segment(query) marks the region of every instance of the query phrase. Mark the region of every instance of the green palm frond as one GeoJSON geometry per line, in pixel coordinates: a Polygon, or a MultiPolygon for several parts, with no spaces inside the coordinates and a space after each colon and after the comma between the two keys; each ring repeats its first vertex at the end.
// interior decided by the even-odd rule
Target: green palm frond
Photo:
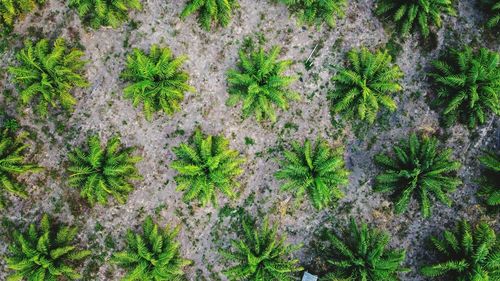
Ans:
{"type": "Polygon", "coordinates": [[[19,19],[21,19],[36,8],[44,4],[46,0],[0,0],[0,35],[3,33],[8,33],[12,31],[14,23],[19,19]]]}
{"type": "Polygon", "coordinates": [[[80,49],[71,49],[66,46],[64,39],[58,37],[55,41],[52,46],[47,39],[43,39],[35,43],[29,41],[25,41],[25,45],[23,49],[17,53],[18,66],[9,67],[9,72],[12,76],[14,81],[20,88],[20,100],[23,105],[29,104],[33,99],[37,105],[36,110],[43,118],[47,116],[49,107],[57,107],[58,102],[64,109],[71,110],[76,103],[76,100],[71,93],[74,88],[81,87],[86,87],[89,85],[86,79],[81,74],[86,62],[80,59],[84,54],[80,49]]]}
{"type": "Polygon", "coordinates": [[[178,191],[184,191],[184,201],[189,202],[196,199],[200,201],[203,206],[210,202],[217,206],[217,190],[233,199],[236,195],[234,189],[240,185],[235,179],[243,172],[240,165],[246,160],[240,156],[238,151],[229,148],[229,142],[224,136],[205,136],[198,127],[194,133],[189,143],[184,143],[173,149],[177,159],[171,163],[170,167],[174,169],[179,173],[175,178],[178,191]]]}
{"type": "Polygon", "coordinates": [[[340,70],[332,79],[335,84],[335,89],[329,92],[329,96],[332,101],[332,111],[335,113],[340,113],[349,118],[356,116],[361,120],[366,120],[370,123],[374,122],[380,107],[385,107],[391,111],[395,110],[397,106],[392,98],[392,94],[399,92],[402,88],[398,81],[403,77],[403,73],[398,66],[391,64],[392,59],[387,51],[382,52],[378,51],[374,53],[370,52],[367,48],[363,47],[359,50],[353,49],[348,53],[348,66],[340,70]]]}
{"type": "Polygon", "coordinates": [[[434,104],[443,108],[442,115],[447,126],[460,122],[468,125],[469,128],[474,128],[479,124],[483,124],[490,114],[496,115],[500,115],[500,54],[484,48],[474,51],[471,47],[466,47],[462,50],[450,50],[444,58],[433,62],[434,69],[429,75],[436,86],[437,97],[434,101],[434,104]]]}
{"type": "Polygon", "coordinates": [[[191,92],[195,91],[193,87],[188,84],[189,77],[188,73],[180,69],[187,57],[183,56],[175,58],[169,48],[162,48],[153,44],[148,55],[138,49],[134,49],[133,55],[127,57],[126,69],[122,72],[121,77],[132,84],[127,86],[124,90],[125,97],[133,101],[134,107],[143,102],[143,110],[147,120],[152,120],[153,112],[162,111],[167,115],[171,115],[180,110],[180,103],[183,101],[185,92],[191,92]]]}
{"type": "Polygon", "coordinates": [[[119,27],[128,20],[128,15],[130,10],[142,10],[142,5],[140,0],[69,0],[69,7],[76,10],[83,23],[90,26],[94,29],[98,29],[103,26],[115,28],[119,27]]]}
{"type": "Polygon", "coordinates": [[[289,101],[299,100],[300,96],[288,88],[297,78],[290,76],[285,76],[284,73],[293,62],[289,60],[277,61],[281,48],[275,46],[268,53],[261,47],[257,50],[251,49],[247,52],[242,49],[239,53],[240,60],[238,64],[238,69],[232,69],[227,74],[227,79],[229,86],[228,92],[230,96],[227,102],[227,106],[233,106],[242,101],[243,116],[246,118],[251,115],[255,115],[257,121],[262,121],[269,118],[272,122],[276,122],[276,116],[275,107],[285,110],[288,109],[289,101]]]}
{"type": "Polygon", "coordinates": [[[220,250],[221,255],[235,265],[223,271],[229,280],[276,281],[290,281],[295,280],[294,273],[304,269],[298,265],[299,261],[290,257],[302,245],[290,245],[286,243],[286,236],[280,237],[277,232],[277,225],[270,226],[267,216],[260,227],[256,224],[256,221],[248,216],[244,216],[242,220],[243,237],[239,240],[232,240],[232,249],[220,250]]]}
{"type": "Polygon", "coordinates": [[[394,206],[395,212],[399,214],[405,212],[413,196],[416,196],[420,202],[422,215],[426,218],[430,217],[431,213],[431,201],[430,196],[432,195],[439,201],[450,207],[451,201],[446,194],[453,191],[462,183],[454,174],[461,166],[459,162],[450,159],[452,153],[451,149],[439,149],[439,144],[437,138],[424,136],[420,137],[413,133],[407,141],[402,141],[393,147],[393,155],[380,154],[375,157],[375,161],[385,170],[377,176],[374,190],[378,192],[392,192],[395,201],[394,206]]]}
{"type": "Polygon", "coordinates": [[[480,188],[477,194],[483,198],[486,205],[498,211],[500,210],[500,152],[487,152],[479,158],[480,162],[483,167],[482,172],[482,176],[479,182],[480,188]]]}
{"type": "Polygon", "coordinates": [[[313,146],[309,140],[306,140],[303,146],[296,142],[292,143],[292,149],[284,152],[284,159],[281,163],[281,169],[274,175],[278,179],[287,181],[280,188],[285,191],[291,190],[297,197],[300,200],[307,192],[315,208],[321,209],[331,205],[335,201],[342,198],[344,195],[339,187],[347,184],[349,172],[345,169],[345,165],[343,157],[344,149],[341,147],[333,148],[324,140],[319,138],[313,146]]]}
{"type": "Polygon", "coordinates": [[[69,178],[69,185],[80,189],[80,195],[92,205],[98,203],[103,205],[107,204],[109,194],[113,197],[121,204],[125,203],[129,193],[133,191],[134,187],[130,180],[138,180],[143,178],[139,174],[135,164],[141,160],[141,157],[131,155],[135,148],[131,147],[123,148],[119,137],[114,135],[103,148],[101,142],[97,135],[93,135],[88,138],[88,147],[85,149],[77,148],[69,155],[70,165],[68,168],[69,178]]]}
{"type": "Polygon", "coordinates": [[[428,37],[433,27],[440,28],[442,25],[442,14],[445,14],[455,16],[456,14],[455,9],[454,11],[452,0],[378,0],[375,12],[378,16],[382,16],[396,25],[398,30],[402,36],[406,36],[411,33],[419,31],[424,38],[428,37]]]}
{"type": "Polygon", "coordinates": [[[431,237],[430,241],[438,257],[438,262],[421,268],[421,272],[424,276],[444,280],[467,281],[489,281],[500,280],[500,244],[496,237],[496,231],[486,223],[479,223],[476,227],[472,228],[468,222],[464,220],[458,224],[454,231],[447,230],[443,233],[442,238],[435,237],[431,237]]]}
{"type": "Polygon", "coordinates": [[[233,15],[233,10],[239,7],[238,0],[189,0],[185,7],[180,16],[183,19],[188,18],[187,17],[196,12],[198,12],[198,16],[201,27],[207,31],[210,31],[212,25],[219,25],[225,28],[229,24],[233,15]]]}
{"type": "Polygon", "coordinates": [[[486,20],[486,25],[489,29],[496,30],[498,31],[500,27],[500,0],[479,0],[480,3],[482,7],[488,15],[487,22],[486,20]]]}
{"type": "Polygon", "coordinates": [[[121,279],[128,281],[179,281],[184,280],[184,268],[193,262],[183,258],[180,251],[180,244],[176,240],[180,228],[169,229],[171,227],[162,228],[155,224],[149,215],[142,226],[142,233],[135,233],[131,230],[128,230],[126,235],[127,247],[124,251],[114,253],[111,261],[127,270],[127,274],[121,279]]]}
{"type": "Polygon", "coordinates": [[[405,251],[401,249],[388,249],[390,238],[388,234],[377,229],[369,228],[366,223],[362,223],[359,227],[352,218],[349,228],[344,231],[343,235],[339,236],[325,229],[328,245],[329,246],[321,250],[328,255],[327,260],[328,264],[332,267],[331,271],[324,277],[325,280],[334,281],[383,281],[398,281],[397,273],[407,271],[401,265],[405,259],[405,251]]]}
{"type": "Polygon", "coordinates": [[[44,214],[38,227],[34,224],[30,224],[28,229],[24,234],[15,229],[13,236],[13,242],[8,247],[9,254],[6,258],[7,267],[16,272],[5,279],[8,281],[20,281],[24,280],[37,281],[74,280],[82,278],[81,274],[74,268],[74,263],[82,260],[92,253],[88,250],[79,250],[74,240],[79,233],[76,227],[52,224],[48,216],[44,214]]]}
{"type": "MultiPolygon", "coordinates": [[[[28,196],[25,190],[25,186],[16,180],[16,176],[19,175],[30,172],[38,172],[43,169],[34,164],[26,162],[26,149],[30,146],[25,143],[29,133],[24,132],[16,133],[14,130],[6,128],[2,128],[0,134],[0,191],[5,192],[24,198],[28,196]]],[[[0,196],[0,209],[5,207],[6,200],[2,193],[0,196]]]]}
{"type": "Polygon", "coordinates": [[[283,3],[287,5],[292,13],[297,14],[297,17],[303,22],[309,25],[315,25],[319,26],[323,24],[323,22],[327,23],[329,27],[335,27],[337,18],[345,18],[345,9],[347,6],[347,0],[279,0],[283,3]]]}

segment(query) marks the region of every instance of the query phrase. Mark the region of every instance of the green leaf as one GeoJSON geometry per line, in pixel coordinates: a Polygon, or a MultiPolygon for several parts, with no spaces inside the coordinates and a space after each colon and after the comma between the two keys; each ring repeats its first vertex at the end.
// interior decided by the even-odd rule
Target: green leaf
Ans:
{"type": "Polygon", "coordinates": [[[278,276],[280,280],[291,281],[295,273],[304,270],[298,264],[298,260],[289,257],[301,246],[294,247],[285,243],[286,237],[279,237],[277,233],[277,226],[271,227],[266,217],[260,226],[256,225],[253,219],[245,215],[242,220],[243,235],[240,240],[232,240],[232,248],[227,250],[220,250],[221,255],[234,264],[234,265],[224,270],[224,274],[231,280],[238,280],[242,279],[249,280],[272,280],[278,276]]]}
{"type": "Polygon", "coordinates": [[[447,280],[456,276],[463,276],[463,281],[476,280],[490,280],[489,278],[497,279],[499,277],[497,268],[499,264],[498,256],[496,254],[498,251],[498,243],[494,229],[486,223],[480,223],[472,229],[467,221],[461,221],[453,231],[446,230],[442,238],[431,237],[434,247],[437,251],[436,255],[440,262],[424,266],[421,271],[424,276],[433,277],[441,277],[447,280]],[[485,243],[485,237],[491,240],[485,243]],[[487,253],[496,253],[491,256],[487,253]]]}
{"type": "Polygon", "coordinates": [[[75,260],[80,260],[89,255],[90,251],[79,251],[71,231],[67,234],[65,239],[60,239],[58,234],[62,231],[66,232],[77,228],[51,223],[49,217],[44,214],[37,228],[34,223],[29,227],[26,233],[22,233],[16,232],[16,238],[9,247],[6,259],[7,267],[16,272],[6,279],[9,280],[59,280],[63,275],[71,279],[81,278],[80,274],[73,268],[75,260]],[[73,259],[74,256],[81,256],[77,259],[73,259]]]}
{"type": "Polygon", "coordinates": [[[372,52],[363,46],[362,48],[349,50],[348,57],[349,65],[341,69],[332,79],[335,84],[335,89],[329,93],[332,104],[332,109],[335,113],[339,113],[348,118],[356,116],[361,120],[373,123],[381,105],[392,111],[396,109],[396,104],[392,98],[392,94],[399,92],[402,88],[398,81],[404,76],[399,67],[391,64],[391,58],[386,51],[380,51],[372,52]]]}
{"type": "Polygon", "coordinates": [[[184,98],[186,92],[195,92],[194,88],[188,84],[189,74],[181,69],[183,64],[188,58],[183,56],[177,58],[172,56],[172,51],[168,48],[162,48],[157,45],[152,45],[148,54],[138,49],[134,49],[133,54],[128,56],[125,70],[121,74],[121,78],[129,83],[124,90],[124,96],[132,101],[134,106],[138,106],[142,102],[145,116],[148,121],[151,121],[154,113],[162,110],[168,117],[181,109],[181,104],[184,98]]]}
{"type": "Polygon", "coordinates": [[[120,203],[125,203],[129,193],[133,190],[132,180],[142,179],[135,165],[141,158],[132,156],[134,148],[128,147],[123,147],[118,137],[112,137],[107,144],[101,145],[101,141],[97,135],[93,135],[88,138],[87,149],[75,149],[72,157],[69,158],[70,164],[67,170],[70,176],[69,185],[81,190],[80,195],[92,205],[96,203],[106,204],[108,196],[112,196],[120,203]]]}
{"type": "Polygon", "coordinates": [[[35,43],[26,40],[24,48],[17,53],[17,65],[9,67],[9,72],[12,76],[13,82],[19,87],[21,102],[24,105],[28,105],[33,99],[38,112],[43,118],[47,115],[50,107],[56,107],[60,104],[64,109],[71,110],[76,101],[71,92],[74,88],[86,87],[89,85],[82,72],[86,62],[80,59],[85,54],[77,49],[71,49],[67,47],[65,41],[61,38],[59,38],[51,45],[47,39],[43,39],[35,43]]]}
{"type": "Polygon", "coordinates": [[[433,63],[434,68],[429,74],[437,90],[437,96],[433,104],[442,108],[442,115],[447,125],[452,125],[458,122],[466,124],[472,129],[478,125],[485,123],[488,116],[500,114],[500,105],[499,101],[500,97],[500,77],[498,74],[500,70],[500,53],[483,48],[475,50],[468,46],[460,50],[449,49],[447,53],[439,60],[433,63]]]}
{"type": "Polygon", "coordinates": [[[103,26],[109,26],[116,28],[128,20],[128,14],[129,10],[141,10],[142,6],[139,0],[128,0],[106,1],[80,0],[69,0],[69,7],[77,11],[83,23],[95,29],[97,29],[103,26]]]}
{"type": "Polygon", "coordinates": [[[420,0],[410,1],[398,0],[394,1],[388,0],[378,0],[375,12],[378,15],[393,22],[401,35],[406,36],[409,32],[413,33],[420,32],[424,38],[429,37],[431,26],[440,27],[441,25],[441,18],[443,14],[455,15],[454,9],[451,1],[435,0],[420,0]]]}
{"type": "Polygon", "coordinates": [[[433,196],[440,201],[449,205],[452,203],[446,194],[454,190],[462,182],[455,176],[456,172],[460,167],[460,162],[451,160],[451,151],[447,150],[440,150],[437,139],[433,137],[420,137],[415,134],[411,134],[408,139],[393,146],[394,155],[386,154],[388,155],[380,154],[375,156],[376,163],[385,170],[377,176],[374,190],[378,192],[393,192],[392,197],[396,199],[394,206],[396,213],[401,213],[406,211],[411,199],[415,197],[420,201],[420,205],[423,217],[427,218],[430,217],[432,204],[430,198],[433,196]]]}
{"type": "Polygon", "coordinates": [[[172,230],[168,227],[164,228],[160,227],[152,221],[151,217],[148,217],[143,224],[143,235],[128,230],[127,235],[127,239],[128,247],[124,251],[113,253],[112,262],[124,268],[127,272],[125,280],[181,280],[184,276],[184,268],[193,262],[182,258],[178,244],[175,240],[178,232],[178,227],[172,230]],[[150,241],[163,241],[160,244],[150,241]]]}
{"type": "Polygon", "coordinates": [[[300,23],[305,23],[310,26],[314,25],[319,26],[325,23],[332,28],[336,26],[336,18],[340,19],[345,17],[345,9],[347,6],[347,1],[343,0],[279,0],[283,3],[288,6],[289,10],[293,13],[297,15],[300,23]]]}
{"type": "Polygon", "coordinates": [[[377,229],[371,229],[364,222],[359,226],[352,218],[348,229],[343,230],[342,235],[338,235],[327,229],[324,230],[325,236],[325,245],[322,250],[326,257],[326,261],[331,265],[331,272],[326,276],[326,280],[359,280],[376,281],[380,278],[385,278],[382,280],[398,280],[398,273],[405,270],[401,266],[405,259],[405,252],[401,250],[388,248],[390,238],[389,235],[381,232],[377,229]]]}
{"type": "Polygon", "coordinates": [[[216,202],[216,191],[219,190],[226,195],[233,198],[235,193],[234,190],[238,185],[236,178],[243,172],[240,166],[244,161],[244,158],[240,157],[238,152],[229,148],[229,141],[221,136],[216,136],[204,135],[200,129],[196,129],[189,143],[184,143],[172,149],[178,159],[171,162],[170,167],[179,173],[175,177],[178,191],[185,191],[184,196],[184,200],[188,202],[196,199],[204,205],[211,201],[216,202]]]}
{"type": "Polygon", "coordinates": [[[232,15],[232,11],[239,6],[237,0],[189,0],[180,15],[182,19],[183,19],[194,13],[198,11],[199,13],[199,20],[200,24],[206,31],[210,31],[212,24],[219,25],[226,27],[230,22],[232,15]]]}
{"type": "Polygon", "coordinates": [[[281,188],[283,191],[292,191],[299,201],[303,193],[307,192],[313,204],[317,209],[321,209],[330,205],[330,203],[343,197],[340,187],[347,184],[349,172],[345,168],[343,157],[343,148],[332,149],[323,139],[319,138],[313,146],[309,140],[305,141],[303,147],[297,143],[293,143],[293,150],[285,150],[284,154],[285,158],[281,163],[280,169],[276,172],[275,177],[285,181],[281,188]]]}
{"type": "Polygon", "coordinates": [[[267,53],[262,46],[255,50],[252,47],[250,50],[244,49],[240,49],[240,61],[237,69],[230,70],[227,74],[227,81],[229,85],[228,91],[230,96],[226,103],[230,106],[235,106],[241,99],[242,103],[243,118],[246,118],[253,114],[258,122],[268,120],[272,122],[276,122],[276,108],[286,110],[290,101],[299,99],[298,95],[289,90],[289,85],[297,78],[290,76],[286,76],[282,73],[290,66],[290,61],[276,61],[281,49],[278,47],[274,47],[267,53]]]}

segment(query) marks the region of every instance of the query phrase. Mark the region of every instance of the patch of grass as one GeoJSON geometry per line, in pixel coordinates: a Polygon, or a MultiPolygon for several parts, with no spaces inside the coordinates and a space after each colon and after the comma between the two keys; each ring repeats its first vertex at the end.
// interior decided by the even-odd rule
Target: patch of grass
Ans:
{"type": "Polygon", "coordinates": [[[244,138],[245,144],[245,145],[250,146],[250,145],[254,145],[255,143],[255,142],[252,138],[248,137],[246,137],[244,138]]]}

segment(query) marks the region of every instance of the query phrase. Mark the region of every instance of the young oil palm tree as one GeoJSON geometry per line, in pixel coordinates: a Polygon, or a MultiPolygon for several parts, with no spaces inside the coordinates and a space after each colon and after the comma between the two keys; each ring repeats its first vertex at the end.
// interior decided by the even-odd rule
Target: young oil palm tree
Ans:
{"type": "Polygon", "coordinates": [[[486,223],[479,223],[476,227],[472,228],[466,220],[460,222],[454,231],[445,230],[442,238],[431,237],[431,242],[439,257],[439,262],[426,266],[421,269],[421,273],[426,277],[437,278],[442,277],[438,280],[477,281],[500,280],[500,243],[497,239],[495,230],[486,223]]]}
{"type": "Polygon", "coordinates": [[[280,187],[285,191],[292,190],[298,198],[296,199],[301,199],[305,193],[308,193],[311,201],[316,209],[321,209],[330,205],[336,200],[341,199],[344,195],[339,187],[347,184],[349,172],[345,168],[343,156],[344,149],[340,147],[333,148],[324,140],[319,138],[313,146],[307,139],[302,147],[298,142],[292,143],[292,149],[284,152],[285,160],[281,162],[281,168],[275,175],[277,179],[285,180],[287,182],[280,187]]]}
{"type": "Polygon", "coordinates": [[[118,27],[128,20],[128,14],[130,10],[142,10],[142,5],[140,0],[69,0],[69,7],[75,9],[84,24],[88,25],[94,29],[98,29],[102,26],[116,28],[118,27]]]}
{"type": "Polygon", "coordinates": [[[162,48],[153,44],[148,55],[138,49],[134,49],[133,55],[127,57],[126,69],[122,72],[121,77],[125,80],[131,83],[124,90],[125,97],[131,99],[135,107],[142,102],[145,115],[147,120],[150,121],[154,112],[162,111],[169,116],[180,110],[180,103],[183,101],[185,92],[194,91],[194,88],[188,84],[189,74],[181,69],[182,65],[187,58],[183,56],[176,58],[172,56],[172,51],[168,48],[162,48]]]}
{"type": "Polygon", "coordinates": [[[399,214],[406,211],[412,197],[416,196],[420,202],[422,215],[426,218],[430,217],[431,213],[431,205],[430,196],[432,195],[439,201],[450,207],[452,201],[448,198],[447,193],[454,191],[461,183],[460,179],[455,176],[455,172],[461,167],[460,162],[451,160],[452,149],[439,149],[439,144],[437,138],[424,136],[418,137],[416,134],[412,133],[407,141],[402,141],[398,144],[393,146],[393,155],[380,154],[375,156],[375,160],[385,171],[377,176],[374,190],[378,192],[392,192],[395,202],[394,206],[395,212],[399,214]]]}
{"type": "Polygon", "coordinates": [[[490,151],[481,156],[479,159],[483,167],[482,176],[479,182],[480,186],[478,193],[479,196],[483,198],[486,205],[498,211],[500,210],[500,153],[496,152],[490,151]]]}
{"type": "Polygon", "coordinates": [[[449,50],[448,54],[442,59],[433,62],[434,70],[428,75],[432,78],[437,90],[437,96],[434,100],[433,104],[443,108],[442,114],[446,125],[452,125],[458,122],[466,124],[471,128],[484,123],[490,114],[500,115],[500,53],[481,48],[476,51],[470,47],[466,47],[462,50],[449,50]]]}
{"type": "Polygon", "coordinates": [[[135,188],[130,181],[142,179],[135,166],[141,159],[141,157],[131,155],[135,148],[131,147],[123,147],[119,137],[114,135],[103,148],[101,142],[97,135],[93,135],[88,138],[88,146],[86,149],[76,148],[73,152],[69,154],[70,166],[68,167],[69,177],[69,185],[80,189],[80,195],[92,205],[98,203],[104,205],[108,203],[108,196],[111,195],[121,204],[125,203],[130,192],[135,188]]]}
{"type": "Polygon", "coordinates": [[[13,82],[19,86],[20,90],[20,100],[23,105],[26,105],[35,99],[37,112],[43,117],[47,117],[49,107],[57,107],[58,102],[64,109],[71,110],[76,103],[76,99],[72,95],[72,90],[78,87],[86,87],[89,85],[86,79],[81,75],[86,62],[80,59],[84,54],[81,50],[68,47],[63,38],[58,38],[52,45],[46,38],[34,43],[30,41],[25,41],[25,45],[23,49],[17,53],[16,57],[19,65],[9,67],[8,71],[13,76],[13,82]]]}
{"type": "Polygon", "coordinates": [[[389,249],[388,246],[390,239],[390,235],[377,229],[369,228],[367,224],[363,223],[359,226],[352,218],[349,227],[341,236],[325,230],[328,246],[321,250],[328,253],[327,263],[332,266],[332,270],[323,279],[333,281],[357,281],[361,280],[366,281],[399,281],[397,273],[407,271],[401,266],[405,259],[405,251],[401,249],[389,249]]]}
{"type": "Polygon", "coordinates": [[[452,0],[378,0],[375,12],[378,16],[383,16],[396,24],[401,35],[406,36],[410,33],[413,33],[419,31],[424,38],[428,37],[433,27],[440,28],[442,25],[442,14],[445,14],[455,16],[456,14],[454,9],[452,0]]]}
{"type": "Polygon", "coordinates": [[[248,51],[240,50],[239,55],[240,60],[238,64],[238,69],[233,69],[228,72],[227,79],[229,86],[228,92],[230,96],[227,102],[227,106],[235,106],[238,102],[242,101],[243,118],[254,115],[259,122],[269,118],[272,122],[276,122],[276,117],[275,106],[284,110],[288,108],[289,101],[299,100],[300,96],[289,89],[289,85],[295,81],[295,77],[283,75],[293,61],[288,60],[278,61],[278,58],[281,48],[275,46],[267,53],[261,46],[257,51],[252,47],[248,51]]]}
{"type": "Polygon", "coordinates": [[[500,26],[500,0],[480,0],[479,2],[488,15],[488,17],[486,23],[486,27],[490,29],[498,31],[498,29],[500,26]]]}
{"type": "Polygon", "coordinates": [[[178,191],[185,191],[184,196],[184,200],[188,202],[196,199],[200,201],[203,206],[210,202],[217,206],[217,190],[233,199],[236,195],[234,189],[240,185],[235,179],[243,172],[240,165],[246,160],[240,156],[238,151],[229,148],[229,142],[224,136],[218,136],[204,135],[198,127],[194,133],[189,143],[184,143],[173,149],[173,151],[178,158],[169,165],[179,173],[175,178],[178,191]]]}
{"type": "Polygon", "coordinates": [[[392,98],[392,95],[402,90],[399,80],[403,77],[403,73],[398,66],[391,64],[392,59],[387,51],[370,52],[367,48],[363,47],[360,50],[354,49],[348,52],[348,66],[340,70],[332,79],[335,85],[335,89],[329,92],[329,96],[332,101],[332,111],[335,113],[340,113],[349,118],[356,116],[360,119],[373,123],[381,106],[383,106],[393,112],[396,108],[396,104],[392,98]]]}
{"type": "Polygon", "coordinates": [[[233,249],[221,250],[220,252],[223,257],[235,265],[224,271],[224,274],[231,280],[273,281],[290,281],[295,280],[294,273],[304,269],[298,265],[299,261],[289,257],[302,246],[300,245],[294,246],[286,243],[286,236],[279,237],[277,231],[277,225],[271,227],[267,217],[259,228],[256,223],[252,218],[245,216],[242,220],[242,225],[243,237],[239,240],[233,240],[231,244],[233,249]]]}
{"type": "Polygon", "coordinates": [[[19,175],[31,172],[38,172],[42,170],[42,168],[35,164],[26,162],[26,149],[30,146],[25,142],[28,136],[28,133],[24,132],[17,133],[16,131],[8,128],[0,128],[0,192],[0,209],[4,208],[6,203],[6,198],[2,193],[6,192],[26,199],[29,195],[26,193],[24,185],[17,181],[16,176],[19,175]]]}
{"type": "Polygon", "coordinates": [[[32,11],[38,6],[44,5],[45,0],[0,0],[0,36],[8,33],[12,31],[14,23],[19,19],[22,18],[32,11]]]}
{"type": "Polygon", "coordinates": [[[233,14],[233,10],[239,7],[238,0],[189,0],[185,7],[180,16],[184,19],[197,11],[199,14],[198,16],[201,27],[207,31],[210,31],[212,25],[220,25],[225,28],[230,22],[233,14]]]}
{"type": "Polygon", "coordinates": [[[27,280],[32,281],[76,280],[82,278],[81,274],[74,268],[75,262],[83,260],[92,253],[88,250],[80,250],[74,240],[79,232],[76,227],[54,224],[50,222],[48,215],[44,214],[38,227],[34,224],[30,224],[26,232],[21,232],[16,229],[13,233],[13,243],[8,246],[9,255],[6,258],[7,267],[16,272],[7,277],[7,281],[16,281],[27,280]]]}
{"type": "Polygon", "coordinates": [[[190,260],[182,258],[180,251],[180,244],[176,240],[180,227],[170,229],[170,227],[162,228],[155,224],[149,215],[142,226],[142,233],[135,233],[129,229],[126,234],[127,248],[123,251],[114,253],[111,261],[126,269],[127,273],[122,280],[133,281],[178,281],[185,280],[184,268],[192,263],[190,260]]]}
{"type": "Polygon", "coordinates": [[[309,25],[315,25],[320,26],[324,22],[330,27],[335,27],[337,18],[341,18],[345,17],[345,9],[347,5],[347,0],[281,0],[279,1],[287,5],[292,13],[297,14],[299,20],[309,25]]]}

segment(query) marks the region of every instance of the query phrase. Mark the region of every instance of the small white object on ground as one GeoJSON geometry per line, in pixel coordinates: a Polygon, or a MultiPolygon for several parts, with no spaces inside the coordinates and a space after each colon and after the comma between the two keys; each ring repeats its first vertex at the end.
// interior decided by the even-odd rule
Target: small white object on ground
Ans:
{"type": "Polygon", "coordinates": [[[305,272],[303,276],[302,281],[317,281],[318,279],[318,277],[307,272],[305,272]]]}

